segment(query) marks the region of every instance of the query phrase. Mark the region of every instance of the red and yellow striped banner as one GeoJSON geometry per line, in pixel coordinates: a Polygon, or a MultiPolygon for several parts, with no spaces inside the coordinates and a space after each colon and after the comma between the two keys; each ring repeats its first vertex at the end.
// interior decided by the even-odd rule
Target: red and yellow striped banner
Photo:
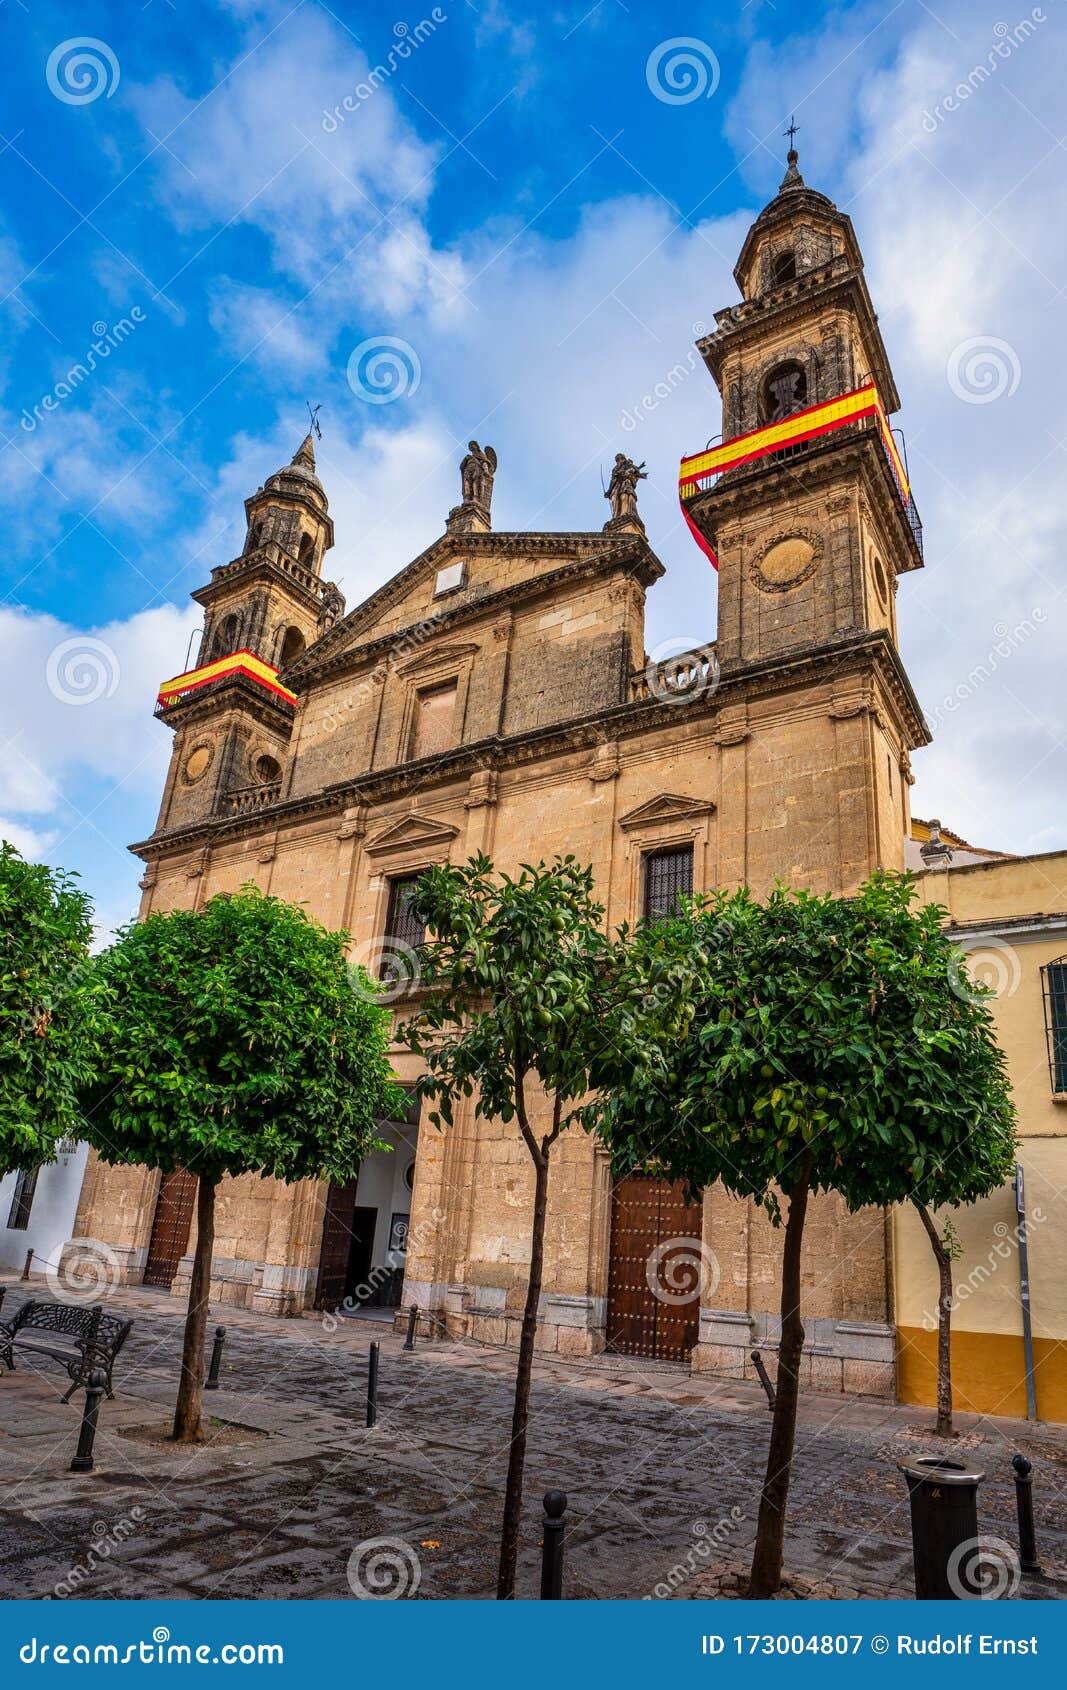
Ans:
{"type": "Polygon", "coordinates": [[[158,693],[157,704],[164,708],[175,703],[184,696],[210,683],[230,675],[241,674],[261,685],[289,703],[296,703],[296,695],[277,681],[278,670],[248,650],[242,649],[163,683],[158,693]]]}
{"type": "Polygon", "coordinates": [[[712,478],[730,469],[781,449],[812,439],[865,416],[875,416],[902,501],[907,505],[910,498],[909,481],[885,412],[873,383],[868,383],[853,392],[791,414],[780,421],[735,438],[718,446],[682,459],[679,474],[679,494],[685,519],[695,540],[717,568],[715,554],[690,517],[684,504],[712,478]]]}

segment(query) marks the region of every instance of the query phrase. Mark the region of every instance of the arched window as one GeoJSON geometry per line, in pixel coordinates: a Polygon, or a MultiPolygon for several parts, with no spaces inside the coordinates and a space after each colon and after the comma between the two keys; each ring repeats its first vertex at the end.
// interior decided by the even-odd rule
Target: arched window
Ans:
{"type": "Polygon", "coordinates": [[[262,542],[266,525],[265,518],[259,518],[249,528],[246,544],[246,552],[251,552],[257,549],[262,542]]]}
{"type": "Polygon", "coordinates": [[[264,784],[277,782],[281,779],[282,771],[280,763],[270,755],[261,755],[256,760],[254,767],[257,780],[264,784]]]}
{"type": "Polygon", "coordinates": [[[282,640],[279,655],[279,668],[284,669],[294,662],[303,653],[306,643],[303,635],[297,627],[291,625],[286,631],[282,640]]]}
{"type": "Polygon", "coordinates": [[[298,563],[309,570],[313,566],[315,542],[314,535],[306,534],[301,537],[298,554],[298,563]]]}
{"type": "Polygon", "coordinates": [[[773,255],[771,263],[771,274],[772,286],[776,287],[784,285],[796,279],[797,272],[795,255],[793,251],[789,250],[773,255]]]}
{"type": "Polygon", "coordinates": [[[239,649],[242,629],[241,617],[235,613],[226,617],[214,634],[211,647],[210,662],[239,649]]]}
{"type": "Polygon", "coordinates": [[[764,380],[760,396],[760,419],[764,425],[779,421],[805,407],[808,402],[807,377],[801,365],[795,362],[788,362],[775,367],[764,380]]]}

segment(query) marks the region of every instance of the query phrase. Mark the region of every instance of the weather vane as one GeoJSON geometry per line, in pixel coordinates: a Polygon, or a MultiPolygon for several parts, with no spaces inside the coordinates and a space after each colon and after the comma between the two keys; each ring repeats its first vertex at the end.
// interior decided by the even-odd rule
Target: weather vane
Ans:
{"type": "Polygon", "coordinates": [[[790,143],[790,149],[795,151],[795,136],[798,131],[800,126],[795,124],[795,114],[791,119],[790,126],[783,132],[783,136],[788,136],[790,143]]]}
{"type": "Polygon", "coordinates": [[[318,413],[321,409],[321,404],[317,404],[313,409],[309,401],[306,401],[307,408],[309,413],[310,425],[311,430],[315,435],[317,439],[321,440],[322,436],[321,427],[318,420],[318,413]]]}

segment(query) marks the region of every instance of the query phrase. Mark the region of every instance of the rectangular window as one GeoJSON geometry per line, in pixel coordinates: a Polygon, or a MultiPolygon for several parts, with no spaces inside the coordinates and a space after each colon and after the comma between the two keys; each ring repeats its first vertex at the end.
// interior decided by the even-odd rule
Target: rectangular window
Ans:
{"type": "Polygon", "coordinates": [[[387,917],[387,932],[390,940],[416,949],[422,944],[425,934],[425,928],[410,907],[410,899],[421,877],[419,874],[393,879],[390,883],[390,888],[387,917]]]}
{"type": "Polygon", "coordinates": [[[38,1176],[38,1171],[31,1172],[19,1171],[17,1177],[7,1224],[9,1229],[23,1230],[27,1228],[38,1176]]]}
{"type": "Polygon", "coordinates": [[[1051,1083],[1054,1092],[1067,1094],[1067,956],[1048,964],[1042,971],[1045,1009],[1046,1033],[1051,1083]]]}
{"type": "Polygon", "coordinates": [[[457,682],[453,681],[416,693],[414,721],[410,756],[415,759],[439,754],[452,747],[457,689],[457,682]]]}
{"type": "Polygon", "coordinates": [[[676,914],[681,896],[691,894],[693,887],[693,849],[690,845],[650,854],[645,858],[644,873],[643,915],[645,920],[653,921],[676,914]]]}

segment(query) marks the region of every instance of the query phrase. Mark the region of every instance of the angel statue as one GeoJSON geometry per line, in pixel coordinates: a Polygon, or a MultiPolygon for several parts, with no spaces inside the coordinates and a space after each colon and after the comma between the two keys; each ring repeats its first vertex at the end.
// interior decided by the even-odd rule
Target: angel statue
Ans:
{"type": "Polygon", "coordinates": [[[495,449],[488,445],[483,451],[473,439],[469,444],[469,450],[460,465],[463,504],[480,504],[487,512],[491,504],[493,482],[498,462],[495,449]]]}

